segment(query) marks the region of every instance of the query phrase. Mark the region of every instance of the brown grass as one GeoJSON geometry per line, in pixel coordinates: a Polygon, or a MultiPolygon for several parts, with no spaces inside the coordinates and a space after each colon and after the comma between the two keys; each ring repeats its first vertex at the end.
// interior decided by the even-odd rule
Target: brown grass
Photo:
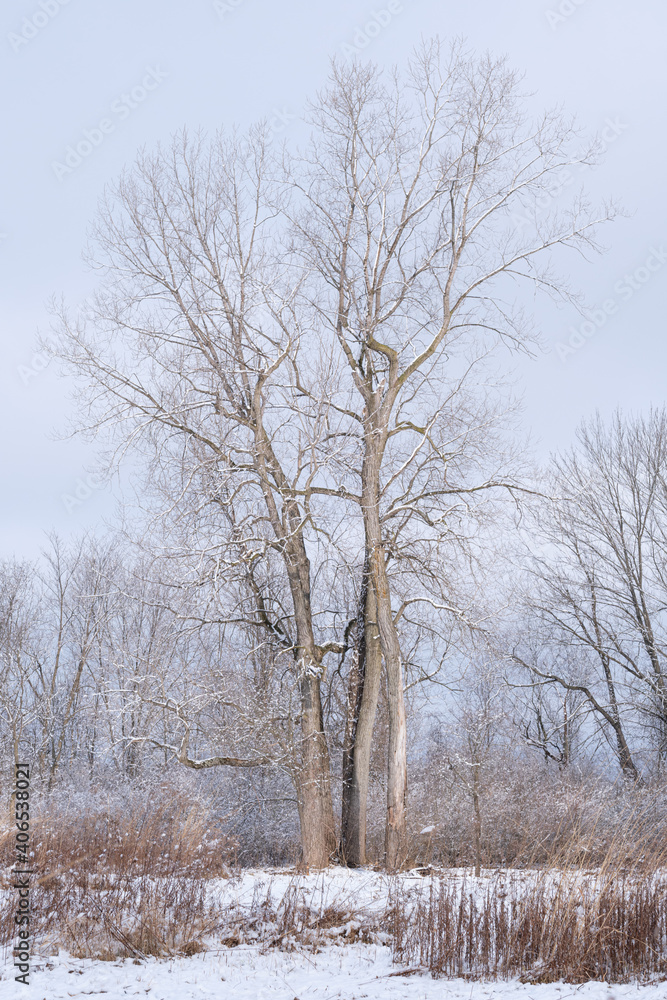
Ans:
{"type": "MultiPolygon", "coordinates": [[[[102,958],[159,956],[191,954],[204,948],[203,940],[217,927],[218,919],[206,905],[206,886],[211,877],[228,877],[235,860],[235,844],[220,831],[205,805],[165,786],[144,797],[138,794],[104,804],[99,801],[82,814],[60,797],[37,799],[31,827],[31,848],[34,853],[31,903],[34,938],[44,950],[64,948],[78,957],[102,958]]],[[[0,910],[0,943],[13,942],[15,900],[11,891],[5,895],[0,910]]],[[[6,871],[14,862],[14,829],[8,828],[0,836],[0,864],[6,871]]],[[[7,889],[12,880],[5,873],[0,886],[7,889]]]]}
{"type": "MultiPolygon", "coordinates": [[[[83,814],[58,796],[37,801],[31,824],[31,847],[34,853],[33,866],[45,880],[59,873],[70,872],[81,875],[97,872],[141,876],[167,876],[206,877],[225,876],[235,861],[236,844],[225,836],[212,819],[208,808],[167,786],[144,796],[129,796],[121,802],[97,803],[83,814]]],[[[0,867],[9,867],[14,861],[14,830],[8,827],[0,836],[0,867]]]]}
{"type": "MultiPolygon", "coordinates": [[[[559,836],[551,843],[546,866],[498,870],[480,882],[458,884],[442,877],[432,881],[429,897],[412,904],[399,891],[394,898],[392,932],[395,961],[419,965],[437,975],[500,979],[519,977],[526,982],[568,981],[578,984],[595,978],[618,983],[654,977],[667,978],[667,846],[656,837],[655,827],[645,809],[636,807],[614,831],[598,829],[602,820],[571,827],[569,838],[559,836]]],[[[535,844],[535,855],[544,857],[545,845],[535,844]]]]}
{"type": "MultiPolygon", "coordinates": [[[[483,867],[544,867],[553,864],[556,857],[564,864],[601,865],[619,839],[625,839],[631,852],[639,856],[628,833],[630,828],[640,832],[643,852],[651,855],[667,842],[667,784],[638,788],[595,775],[556,774],[525,766],[500,771],[485,789],[482,798],[481,862],[483,867]]],[[[460,788],[443,786],[439,774],[421,776],[418,772],[410,791],[412,818],[410,855],[416,863],[448,867],[466,867],[475,863],[474,818],[470,797],[460,788]]],[[[384,815],[378,808],[374,814],[371,844],[375,856],[381,857],[384,815]]]]}
{"type": "MultiPolygon", "coordinates": [[[[223,909],[207,895],[209,881],[204,878],[60,874],[37,887],[33,897],[33,920],[40,950],[52,953],[63,947],[76,956],[103,959],[191,954],[214,946],[234,947],[251,943],[267,949],[319,951],[324,945],[363,942],[390,945],[396,964],[429,971],[436,976],[490,979],[520,979],[525,982],[563,981],[578,983],[597,978],[616,983],[667,977],[667,874],[653,870],[616,872],[611,864],[592,871],[551,869],[539,872],[494,872],[479,879],[442,872],[417,887],[397,876],[385,911],[372,913],[335,903],[320,909],[309,904],[296,878],[281,898],[259,884],[248,907],[223,909]]],[[[11,904],[2,907],[0,937],[9,944],[14,932],[11,904]]]]}
{"type": "Polygon", "coordinates": [[[428,899],[411,906],[399,895],[394,898],[392,929],[394,959],[401,964],[417,965],[439,976],[493,979],[521,978],[522,982],[550,982],[562,980],[575,984],[598,979],[613,983],[667,976],[667,895],[664,882],[624,877],[612,881],[595,876],[582,879],[549,872],[539,874],[533,883],[508,889],[502,881],[493,881],[482,895],[441,881],[432,885],[428,899]]]}
{"type": "MultiPolygon", "coordinates": [[[[62,948],[77,957],[110,960],[120,957],[144,959],[148,956],[168,957],[177,954],[192,954],[205,949],[204,939],[217,928],[217,916],[206,903],[206,884],[204,880],[172,876],[156,879],[145,876],[125,877],[103,881],[98,878],[73,879],[70,874],[51,878],[46,886],[37,886],[32,895],[32,924],[36,942],[44,953],[56,953],[62,948]]],[[[13,938],[12,907],[3,906],[0,930],[4,944],[8,944],[13,938]]]]}
{"type": "MultiPolygon", "coordinates": [[[[313,909],[295,877],[287,892],[275,900],[269,887],[259,885],[249,907],[224,911],[207,895],[212,878],[229,875],[235,847],[215,825],[207,809],[170,789],[146,799],[130,799],[125,809],[99,805],[80,816],[74,807],[42,805],[32,825],[36,875],[33,880],[32,909],[36,947],[49,953],[62,948],[77,956],[104,959],[191,954],[211,946],[255,943],[265,948],[318,950],[331,943],[372,942],[391,946],[396,963],[430,971],[437,976],[500,979],[520,977],[525,982],[565,981],[578,983],[593,979],[620,982],[667,977],[667,849],[660,844],[651,810],[638,805],[609,831],[604,813],[569,825],[547,843],[535,840],[533,858],[526,854],[527,869],[499,868],[478,879],[429,868],[430,880],[419,887],[397,876],[386,911],[369,913],[349,902],[313,909]]],[[[13,942],[13,893],[5,893],[0,911],[0,943],[13,942]]],[[[0,861],[6,869],[13,863],[11,830],[0,837],[0,861]]]]}

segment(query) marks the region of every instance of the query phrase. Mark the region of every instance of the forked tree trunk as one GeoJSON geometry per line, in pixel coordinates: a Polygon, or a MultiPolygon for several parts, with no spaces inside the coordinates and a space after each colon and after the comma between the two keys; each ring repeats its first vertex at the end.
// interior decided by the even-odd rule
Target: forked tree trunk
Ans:
{"type": "Polygon", "coordinates": [[[360,604],[360,618],[357,641],[356,659],[351,668],[348,701],[348,712],[343,759],[343,783],[341,829],[341,858],[345,864],[355,867],[366,863],[366,822],[372,737],[380,689],[382,657],[377,622],[375,592],[369,580],[369,567],[366,559],[360,604]]]}

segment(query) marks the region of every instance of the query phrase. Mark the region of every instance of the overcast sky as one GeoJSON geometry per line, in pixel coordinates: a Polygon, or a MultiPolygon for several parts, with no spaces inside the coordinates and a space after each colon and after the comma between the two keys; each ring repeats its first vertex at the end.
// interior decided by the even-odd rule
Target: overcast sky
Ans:
{"type": "Polygon", "coordinates": [[[594,199],[614,195],[629,214],[606,229],[607,254],[574,264],[572,274],[593,309],[594,324],[581,333],[583,318],[574,311],[540,304],[538,314],[547,350],[536,360],[520,364],[519,377],[525,400],[524,427],[532,430],[540,458],[571,443],[576,425],[599,408],[606,415],[619,404],[630,411],[664,403],[667,350],[663,301],[667,275],[667,215],[665,193],[665,130],[667,6],[657,0],[639,0],[632,5],[618,0],[467,0],[466,4],[427,0],[319,3],[303,0],[113,0],[6,0],[0,13],[4,115],[0,227],[3,297],[0,327],[4,362],[0,374],[3,488],[0,497],[0,556],[35,557],[49,529],[66,536],[96,526],[113,508],[110,492],[84,486],[94,462],[94,447],[79,440],[52,440],[67,425],[68,384],[34,352],[37,332],[48,332],[48,299],[55,294],[75,304],[90,290],[92,279],[80,259],[87,228],[103,186],[133,159],[139,146],[165,139],[184,124],[212,129],[271,116],[277,131],[287,137],[305,101],[325,80],[331,55],[347,56],[353,48],[381,65],[404,62],[422,36],[464,36],[473,49],[507,55],[541,106],[561,105],[585,126],[604,135],[607,146],[604,166],[574,177],[576,186],[583,180],[594,199]],[[81,162],[67,149],[83,142],[81,162]],[[582,344],[567,353],[556,345],[582,344]]]}

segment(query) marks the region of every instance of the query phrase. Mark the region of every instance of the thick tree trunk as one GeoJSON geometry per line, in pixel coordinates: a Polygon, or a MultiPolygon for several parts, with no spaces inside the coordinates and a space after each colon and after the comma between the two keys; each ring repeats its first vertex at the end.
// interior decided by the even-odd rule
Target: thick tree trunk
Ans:
{"type": "Polygon", "coordinates": [[[389,730],[385,848],[385,862],[388,869],[395,871],[405,859],[407,852],[406,806],[407,802],[407,737],[402,664],[399,641],[392,614],[389,588],[386,572],[383,546],[378,546],[373,553],[372,572],[377,602],[377,613],[380,639],[386,667],[389,716],[389,730]]]}
{"type": "Polygon", "coordinates": [[[366,560],[361,605],[361,620],[358,632],[356,661],[351,668],[346,733],[343,762],[343,785],[341,831],[341,856],[344,863],[352,867],[366,864],[366,821],[372,737],[380,689],[382,660],[377,623],[375,592],[368,578],[368,560],[366,560]]]}
{"type": "Polygon", "coordinates": [[[302,860],[305,867],[322,868],[328,866],[336,851],[337,843],[330,782],[330,763],[321,704],[322,652],[315,643],[311,602],[310,566],[304,539],[302,513],[277,459],[261,420],[262,394],[256,391],[253,405],[258,416],[255,429],[256,451],[268,513],[276,536],[281,542],[293,605],[296,636],[295,663],[300,699],[301,738],[297,753],[298,767],[295,781],[302,842],[302,860]],[[284,507],[279,512],[271,483],[277,484],[282,494],[284,507]]]}
{"type": "Polygon", "coordinates": [[[365,671],[365,649],[358,636],[348,672],[345,731],[343,739],[342,760],[341,832],[339,855],[343,863],[353,866],[359,862],[353,856],[353,848],[351,842],[351,818],[353,789],[355,769],[355,749],[359,715],[363,693],[363,679],[365,671]]]}
{"type": "Polygon", "coordinates": [[[300,682],[302,706],[301,722],[302,736],[299,772],[297,778],[297,797],[301,831],[303,863],[307,868],[323,868],[329,865],[337,847],[330,779],[330,763],[322,716],[319,664],[303,658],[300,667],[302,674],[300,682]]]}
{"type": "Polygon", "coordinates": [[[386,670],[389,719],[386,826],[385,837],[385,863],[388,869],[396,870],[405,858],[407,841],[406,822],[407,775],[407,753],[406,720],[403,687],[403,676],[400,646],[391,608],[391,598],[386,571],[384,548],[379,537],[379,517],[377,517],[377,530],[370,533],[373,540],[373,548],[371,554],[371,579],[375,596],[379,639],[386,670]]]}
{"type": "Polygon", "coordinates": [[[301,702],[301,742],[299,750],[299,772],[297,776],[297,796],[301,830],[303,863],[306,867],[321,868],[328,866],[336,852],[337,844],[330,781],[330,762],[324,726],[321,698],[322,658],[314,638],[310,597],[310,566],[301,534],[295,531],[290,542],[292,553],[288,563],[288,574],[294,607],[297,643],[296,654],[296,666],[301,702]]]}

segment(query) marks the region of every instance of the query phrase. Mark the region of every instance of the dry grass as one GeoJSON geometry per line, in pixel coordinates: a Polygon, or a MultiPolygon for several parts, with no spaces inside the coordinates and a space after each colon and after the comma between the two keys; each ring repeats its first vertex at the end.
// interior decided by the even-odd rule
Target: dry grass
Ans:
{"type": "MultiPolygon", "coordinates": [[[[223,910],[208,893],[212,878],[229,875],[235,847],[211,821],[207,809],[169,788],[146,798],[123,799],[124,808],[98,805],[81,816],[74,807],[41,808],[33,823],[36,876],[32,896],[35,943],[43,952],[66,949],[75,956],[106,959],[191,954],[214,945],[232,947],[253,942],[262,948],[318,950],[327,945],[362,941],[391,946],[396,963],[422,968],[438,976],[499,979],[520,978],[528,982],[606,980],[611,983],[667,977],[667,848],[663,848],[653,808],[639,802],[620,813],[610,829],[603,809],[596,819],[589,812],[547,840],[534,839],[532,855],[524,853],[525,869],[502,867],[480,879],[462,878],[442,869],[419,886],[397,876],[385,911],[366,912],[352,900],[314,908],[297,877],[277,900],[265,885],[258,886],[249,906],[223,910]]],[[[0,943],[11,944],[14,934],[12,893],[5,893],[0,911],[0,943]]],[[[0,838],[0,861],[6,869],[13,862],[11,830],[0,838]]]]}
{"type": "Polygon", "coordinates": [[[222,944],[229,947],[247,944],[258,944],[264,951],[275,947],[283,952],[306,949],[315,953],[327,945],[361,942],[378,944],[383,918],[337,903],[321,907],[311,906],[305,898],[297,876],[282,896],[276,899],[271,886],[256,889],[251,904],[246,911],[228,912],[224,916],[222,944]]]}
{"type": "MultiPolygon", "coordinates": [[[[155,790],[149,795],[137,795],[103,803],[99,801],[82,813],[59,796],[36,801],[31,824],[31,846],[34,853],[34,867],[44,879],[61,872],[73,872],[79,875],[97,872],[141,876],[166,876],[205,877],[225,876],[235,861],[235,844],[212,822],[209,808],[166,786],[155,790]]],[[[0,866],[8,868],[14,861],[14,830],[8,827],[0,836],[0,866]]]]}
{"type": "MultiPolygon", "coordinates": [[[[650,855],[667,843],[667,784],[636,788],[622,781],[613,782],[603,776],[555,773],[534,767],[518,766],[495,772],[481,798],[482,814],[481,857],[482,867],[545,867],[555,863],[600,866],[621,838],[625,840],[631,852],[639,856],[628,830],[640,831],[643,852],[650,855]]],[[[451,867],[465,867],[474,864],[474,818],[469,795],[461,787],[442,784],[440,775],[417,772],[410,791],[412,822],[410,853],[415,863],[451,867]],[[420,833],[426,827],[429,834],[420,833]]],[[[379,858],[382,850],[383,814],[378,809],[374,815],[372,845],[379,858]]]]}
{"type": "Polygon", "coordinates": [[[614,879],[591,873],[588,877],[573,873],[541,872],[526,885],[502,879],[492,881],[482,894],[441,881],[432,885],[428,899],[412,905],[398,894],[394,898],[391,928],[395,961],[420,966],[438,976],[495,979],[521,978],[522,982],[590,981],[626,982],[667,976],[667,894],[663,880],[624,876],[614,879]]]}
{"type": "MultiPolygon", "coordinates": [[[[37,800],[31,827],[31,847],[34,853],[31,904],[35,941],[48,951],[63,948],[80,957],[102,958],[159,956],[193,953],[204,948],[203,940],[216,928],[218,919],[206,905],[206,885],[211,878],[228,876],[235,861],[235,844],[216,827],[206,806],[166,786],[147,795],[124,796],[121,800],[98,801],[83,814],[60,796],[37,800]]],[[[9,891],[0,906],[0,943],[9,944],[16,933],[13,921],[15,901],[9,891]]],[[[6,829],[0,837],[0,865],[6,870],[14,863],[14,830],[6,829]]],[[[5,874],[0,885],[6,889],[12,881],[5,874]]]]}
{"type": "MultiPolygon", "coordinates": [[[[209,881],[204,878],[60,874],[49,879],[35,890],[33,901],[36,941],[42,951],[52,952],[62,948],[77,956],[104,959],[192,954],[212,946],[234,947],[251,944],[267,949],[318,951],[327,945],[360,942],[390,945],[396,963],[420,968],[437,976],[494,979],[520,978],[525,982],[563,981],[578,983],[597,978],[616,983],[667,977],[667,876],[652,869],[616,871],[611,863],[593,871],[548,869],[540,872],[503,871],[478,879],[441,873],[418,886],[396,877],[385,909],[369,912],[349,901],[318,907],[308,900],[298,877],[277,899],[270,886],[258,885],[252,901],[243,907],[223,908],[207,896],[209,881]]],[[[0,925],[2,941],[9,944],[14,932],[10,905],[4,905],[0,925]]]]}
{"type": "Polygon", "coordinates": [[[558,830],[548,843],[536,841],[526,870],[504,869],[487,878],[484,893],[443,880],[432,884],[429,898],[411,906],[398,894],[394,902],[392,934],[396,961],[419,964],[437,975],[500,979],[519,977],[526,982],[568,981],[578,984],[595,978],[619,983],[655,977],[667,978],[667,846],[655,825],[653,804],[633,802],[623,812],[623,821],[608,829],[605,811],[583,817],[579,823],[569,823],[567,831],[558,830]]]}
{"type": "MultiPolygon", "coordinates": [[[[127,957],[142,960],[149,956],[189,955],[207,949],[212,941],[225,947],[255,944],[266,950],[273,948],[289,951],[305,948],[314,952],[333,942],[375,941],[379,924],[377,919],[331,905],[322,909],[312,908],[305,901],[297,878],[282,896],[276,898],[271,887],[257,887],[250,905],[241,909],[224,909],[208,898],[209,881],[203,878],[93,875],[76,876],[66,873],[51,878],[32,893],[32,915],[35,940],[42,952],[51,953],[64,949],[77,957],[110,960],[127,957]]],[[[9,898],[0,910],[0,941],[9,945],[15,933],[12,902],[9,898]]]]}
{"type": "MultiPolygon", "coordinates": [[[[62,949],[77,957],[110,960],[120,957],[144,959],[148,956],[166,957],[181,954],[189,955],[205,949],[204,939],[216,930],[219,918],[206,903],[206,883],[203,879],[172,876],[157,879],[141,876],[102,879],[98,876],[73,877],[67,874],[51,878],[46,885],[36,887],[32,895],[32,926],[36,942],[42,951],[52,955],[62,949]]],[[[2,907],[0,927],[3,943],[10,943],[14,934],[11,903],[2,907]]]]}

